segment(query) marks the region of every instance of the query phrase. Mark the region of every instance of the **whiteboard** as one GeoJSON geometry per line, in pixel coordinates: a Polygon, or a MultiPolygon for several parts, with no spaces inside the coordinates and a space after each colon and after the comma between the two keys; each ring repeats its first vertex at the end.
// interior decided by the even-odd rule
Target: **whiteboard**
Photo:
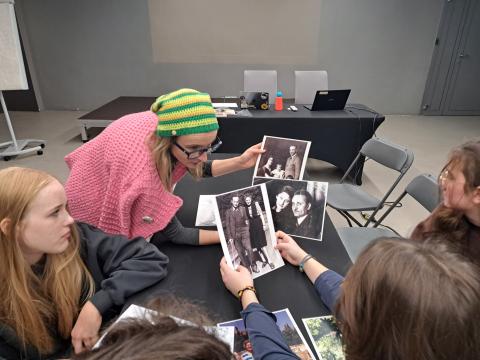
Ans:
{"type": "Polygon", "coordinates": [[[0,0],[0,90],[23,90],[28,89],[28,84],[26,76],[18,32],[13,2],[0,0]]]}

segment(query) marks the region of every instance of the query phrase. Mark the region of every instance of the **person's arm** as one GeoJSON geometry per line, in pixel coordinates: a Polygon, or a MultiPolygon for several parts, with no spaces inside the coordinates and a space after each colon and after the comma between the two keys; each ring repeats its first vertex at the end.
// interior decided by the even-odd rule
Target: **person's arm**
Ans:
{"type": "Polygon", "coordinates": [[[153,285],[167,276],[168,257],[162,253],[154,246],[140,237],[129,240],[125,236],[107,234],[92,226],[82,223],[77,223],[83,247],[82,257],[94,279],[100,286],[90,300],[102,315],[114,305],[123,306],[128,297],[153,285]]]}
{"type": "Polygon", "coordinates": [[[169,241],[173,243],[187,245],[203,245],[219,243],[219,237],[217,231],[185,227],[183,225],[175,215],[168,225],[162,230],[154,234],[150,242],[157,246],[164,242],[168,242],[169,241]]]}
{"type": "Polygon", "coordinates": [[[228,159],[218,160],[213,160],[211,167],[211,172],[212,176],[219,176],[227,174],[236,171],[253,167],[255,165],[258,155],[262,154],[265,150],[260,149],[261,144],[257,144],[252,146],[246,150],[239,156],[233,157],[228,159]]]}
{"type": "MultiPolygon", "coordinates": [[[[259,302],[255,292],[251,290],[244,290],[241,296],[241,301],[243,310],[241,313],[251,343],[253,348],[253,355],[255,359],[268,360],[285,360],[298,359],[286,343],[279,328],[276,323],[276,316],[264,308],[259,302]]],[[[228,290],[237,297],[238,291],[249,287],[253,287],[253,280],[249,271],[244,267],[240,265],[236,270],[232,269],[226,262],[223,257],[220,263],[220,269],[223,281],[228,290]]]]}
{"type": "MultiPolygon", "coordinates": [[[[326,267],[314,258],[311,257],[303,263],[303,270],[314,285],[317,292],[321,298],[323,302],[333,314],[335,306],[340,294],[343,277],[326,267]]],[[[277,243],[276,247],[284,259],[294,266],[299,266],[302,261],[306,259],[307,253],[288,235],[281,231],[276,231],[277,243]]]]}

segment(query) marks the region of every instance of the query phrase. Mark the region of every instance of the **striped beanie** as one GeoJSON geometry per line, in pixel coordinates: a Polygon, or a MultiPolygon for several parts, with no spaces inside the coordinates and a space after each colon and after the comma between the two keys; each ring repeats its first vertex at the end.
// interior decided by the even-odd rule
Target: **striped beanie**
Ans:
{"type": "Polygon", "coordinates": [[[217,130],[219,127],[214,108],[213,108],[209,94],[200,92],[192,89],[181,89],[158,97],[151,107],[151,111],[157,114],[158,119],[158,123],[156,131],[157,136],[164,137],[178,136],[199,133],[204,133],[217,130]]]}

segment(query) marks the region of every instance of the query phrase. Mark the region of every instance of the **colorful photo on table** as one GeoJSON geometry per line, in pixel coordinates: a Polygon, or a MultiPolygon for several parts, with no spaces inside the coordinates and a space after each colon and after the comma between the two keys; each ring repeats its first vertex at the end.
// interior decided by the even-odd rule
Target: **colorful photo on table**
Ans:
{"type": "Polygon", "coordinates": [[[262,147],[265,151],[262,155],[258,157],[254,172],[254,177],[300,180],[302,179],[306,165],[311,142],[301,140],[268,136],[263,137],[262,147]]]}
{"type": "Polygon", "coordinates": [[[215,216],[221,244],[227,262],[234,268],[241,264],[251,272],[254,279],[280,267],[285,264],[278,250],[275,249],[276,239],[266,187],[262,185],[253,186],[218,195],[215,198],[215,216]]]}
{"type": "MultiPolygon", "coordinates": [[[[288,309],[285,309],[273,312],[277,319],[277,325],[279,328],[285,341],[292,351],[294,353],[302,360],[314,360],[315,358],[311,350],[288,309]]],[[[235,327],[234,332],[234,353],[235,359],[255,359],[255,355],[245,327],[243,319],[239,319],[221,323],[217,326],[231,326],[235,327]]]]}
{"type": "Polygon", "coordinates": [[[271,208],[272,217],[275,231],[282,231],[292,236],[301,237],[321,241],[322,239],[325,214],[328,189],[328,182],[306,181],[284,180],[275,179],[255,178],[253,183],[257,184],[264,183],[266,187],[271,208]]]}
{"type": "Polygon", "coordinates": [[[344,360],[345,356],[343,350],[341,335],[333,316],[321,316],[323,317],[306,318],[302,320],[307,331],[311,341],[314,345],[315,350],[320,359],[325,360],[344,360]]]}

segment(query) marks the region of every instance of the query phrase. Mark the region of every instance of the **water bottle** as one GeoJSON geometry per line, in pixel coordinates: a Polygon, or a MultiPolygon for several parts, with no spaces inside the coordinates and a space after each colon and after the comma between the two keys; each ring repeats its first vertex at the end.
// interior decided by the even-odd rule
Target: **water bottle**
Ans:
{"type": "Polygon", "coordinates": [[[283,109],[283,95],[281,91],[277,91],[276,97],[275,100],[275,110],[278,111],[282,111],[283,109]]]}

